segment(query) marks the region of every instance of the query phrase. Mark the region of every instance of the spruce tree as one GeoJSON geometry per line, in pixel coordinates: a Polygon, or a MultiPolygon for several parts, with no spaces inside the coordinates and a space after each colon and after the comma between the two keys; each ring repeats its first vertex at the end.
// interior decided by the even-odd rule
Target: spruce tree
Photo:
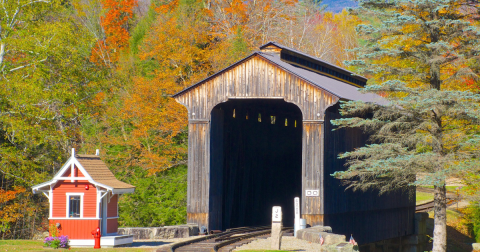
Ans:
{"type": "Polygon", "coordinates": [[[350,152],[344,153],[338,157],[347,159],[348,170],[336,173],[332,175],[345,181],[352,190],[377,189],[381,193],[421,184],[429,184],[434,186],[434,231],[433,252],[446,251],[446,197],[445,178],[452,176],[458,176],[470,172],[478,172],[480,118],[479,71],[480,34],[478,23],[480,12],[479,1],[463,0],[454,1],[444,0],[366,0],[359,2],[359,8],[351,10],[353,14],[371,17],[375,17],[379,24],[359,25],[356,30],[366,43],[363,47],[355,49],[359,58],[346,63],[358,72],[370,77],[364,92],[373,92],[384,96],[390,103],[385,106],[355,101],[341,103],[341,113],[345,117],[331,122],[340,128],[347,127],[361,128],[370,134],[370,144],[350,152]]]}

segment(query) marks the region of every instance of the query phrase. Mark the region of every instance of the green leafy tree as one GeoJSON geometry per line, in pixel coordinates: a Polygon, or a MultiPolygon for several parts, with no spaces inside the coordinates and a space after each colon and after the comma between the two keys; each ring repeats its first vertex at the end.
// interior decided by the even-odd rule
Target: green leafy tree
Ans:
{"type": "MultiPolygon", "coordinates": [[[[136,192],[133,194],[127,194],[121,197],[119,202],[120,216],[120,225],[130,227],[155,227],[169,225],[177,225],[186,223],[186,201],[187,179],[187,167],[183,165],[148,176],[148,172],[139,167],[126,172],[130,173],[126,182],[136,185],[136,192]]],[[[117,174],[121,176],[125,174],[117,174]]]]}
{"type": "Polygon", "coordinates": [[[0,169],[1,191],[7,194],[21,187],[23,191],[2,204],[1,209],[9,210],[9,218],[1,217],[2,227],[1,234],[3,238],[30,238],[35,229],[41,222],[36,222],[37,218],[44,217],[47,212],[45,198],[33,196],[29,187],[50,179],[52,174],[59,169],[68,156],[68,150],[73,147],[78,148],[82,141],[80,123],[82,118],[93,111],[91,103],[100,88],[98,80],[102,80],[103,71],[88,61],[91,47],[95,41],[79,23],[75,16],[75,10],[69,3],[55,0],[25,1],[0,1],[1,14],[0,19],[0,169]]]}
{"type": "Polygon", "coordinates": [[[372,0],[359,2],[360,7],[353,13],[378,17],[382,22],[380,26],[364,25],[357,26],[357,30],[367,42],[366,46],[355,50],[360,59],[346,63],[355,67],[358,72],[372,77],[364,91],[377,93],[387,98],[390,104],[383,106],[358,102],[346,102],[341,105],[341,113],[345,117],[331,122],[341,127],[358,127],[369,133],[371,144],[339,156],[347,159],[348,170],[334,173],[337,178],[345,180],[349,188],[356,190],[377,189],[382,193],[412,186],[416,184],[433,184],[435,192],[434,197],[435,206],[433,251],[446,251],[446,200],[445,177],[456,176],[478,170],[480,115],[480,95],[473,93],[478,84],[478,63],[480,48],[480,38],[476,19],[480,10],[479,2],[470,1],[428,0],[416,1],[394,0],[390,1],[372,0]]]}

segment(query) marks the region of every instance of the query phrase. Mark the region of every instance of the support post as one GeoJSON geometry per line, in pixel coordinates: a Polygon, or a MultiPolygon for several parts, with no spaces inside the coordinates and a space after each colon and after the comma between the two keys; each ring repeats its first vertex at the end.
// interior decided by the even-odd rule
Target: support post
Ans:
{"type": "Polygon", "coordinates": [[[274,206],[272,209],[272,226],[271,237],[272,241],[271,246],[273,250],[280,250],[281,246],[282,230],[283,226],[282,221],[282,211],[280,206],[274,206]]]}
{"type": "Polygon", "coordinates": [[[299,228],[300,222],[300,201],[299,197],[295,197],[294,200],[294,214],[295,212],[294,221],[294,237],[297,237],[297,232],[299,228]]]}

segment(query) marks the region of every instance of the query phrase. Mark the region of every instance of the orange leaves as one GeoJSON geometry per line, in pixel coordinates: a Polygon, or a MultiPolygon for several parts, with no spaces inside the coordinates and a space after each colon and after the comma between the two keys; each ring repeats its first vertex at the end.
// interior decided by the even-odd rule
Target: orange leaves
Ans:
{"type": "Polygon", "coordinates": [[[101,24],[105,34],[105,38],[98,41],[92,50],[90,60],[96,63],[103,64],[111,68],[111,64],[116,63],[120,52],[128,47],[129,36],[128,27],[128,23],[133,16],[133,8],[137,5],[137,0],[102,0],[102,7],[106,12],[105,16],[101,18],[101,24]]]}
{"type": "MultiPolygon", "coordinates": [[[[241,0],[233,0],[230,4],[230,6],[225,8],[225,12],[234,16],[236,16],[243,22],[247,21],[248,16],[247,9],[247,3],[241,0]]],[[[268,11],[269,10],[264,10],[264,12],[268,11]]],[[[268,5],[263,8],[267,8],[268,5]]]]}
{"type": "Polygon", "coordinates": [[[178,5],[178,0],[174,0],[169,3],[162,5],[161,5],[155,9],[157,12],[165,14],[173,11],[178,5]]]}
{"type": "Polygon", "coordinates": [[[1,230],[6,227],[5,225],[9,223],[17,220],[18,218],[23,216],[19,208],[21,205],[17,202],[10,202],[15,199],[16,199],[18,195],[25,192],[25,188],[21,187],[17,187],[12,190],[6,191],[0,188],[0,231],[4,232],[5,230],[1,230]]]}
{"type": "Polygon", "coordinates": [[[25,188],[21,187],[18,187],[13,190],[7,191],[0,189],[0,205],[4,204],[9,201],[13,199],[15,199],[16,195],[21,193],[25,192],[25,188]]]}
{"type": "Polygon", "coordinates": [[[168,167],[181,155],[185,154],[186,149],[181,149],[175,148],[176,143],[174,138],[184,130],[187,124],[186,109],[167,95],[168,87],[173,84],[167,80],[163,82],[154,81],[143,78],[136,78],[132,94],[124,100],[125,104],[122,112],[124,119],[131,122],[134,127],[131,133],[132,137],[130,143],[136,150],[140,152],[136,164],[141,166],[152,173],[160,171],[168,167]]]}

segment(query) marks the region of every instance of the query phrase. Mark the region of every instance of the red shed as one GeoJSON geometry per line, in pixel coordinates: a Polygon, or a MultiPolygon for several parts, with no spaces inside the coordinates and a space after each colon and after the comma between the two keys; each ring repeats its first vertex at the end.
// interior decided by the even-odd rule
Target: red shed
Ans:
{"type": "Polygon", "coordinates": [[[129,184],[117,180],[113,174],[100,158],[98,150],[96,155],[76,155],[74,149],[72,149],[72,155],[59,171],[56,174],[52,180],[32,187],[33,193],[42,192],[49,200],[49,224],[58,226],[59,235],[68,235],[70,242],[70,246],[93,246],[95,242],[90,232],[100,226],[102,235],[101,242],[101,246],[110,247],[125,245],[133,242],[133,236],[129,235],[117,235],[118,223],[118,199],[121,194],[134,192],[135,187],[129,184]]]}

